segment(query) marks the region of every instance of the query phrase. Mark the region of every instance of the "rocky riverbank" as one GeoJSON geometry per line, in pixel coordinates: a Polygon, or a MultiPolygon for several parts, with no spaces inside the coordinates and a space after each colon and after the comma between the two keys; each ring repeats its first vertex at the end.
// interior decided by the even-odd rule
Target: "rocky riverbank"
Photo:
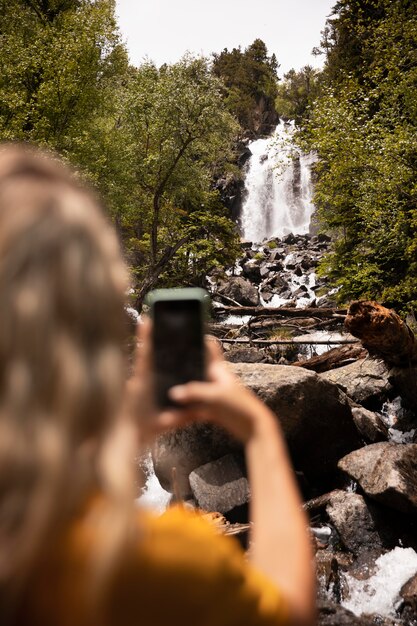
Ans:
{"type": "MultiPolygon", "coordinates": [[[[283,427],[309,515],[317,562],[318,594],[321,626],[352,625],[413,626],[417,623],[417,369],[411,367],[390,367],[381,360],[372,358],[364,351],[350,363],[319,374],[301,367],[276,363],[290,360],[288,354],[280,356],[270,348],[244,347],[262,355],[260,360],[246,353],[240,358],[231,358],[240,348],[234,345],[227,355],[230,361],[253,361],[231,363],[232,370],[272,409],[283,427]]],[[[258,246],[244,245],[242,258],[227,276],[215,274],[208,278],[213,298],[216,323],[213,328],[218,334],[250,339],[254,332],[263,337],[291,330],[291,337],[312,336],[320,322],[332,325],[332,332],[341,332],[341,320],[330,315],[315,319],[312,310],[334,305],[331,292],[323,279],[318,278],[315,269],[322,254],[330,245],[326,237],[290,236],[281,240],[275,239],[258,246]],[[289,329],[287,321],[266,316],[240,316],[233,323],[225,307],[257,307],[271,303],[299,310],[301,317],[290,318],[296,327],[289,329]],[[308,315],[300,308],[308,304],[308,315]]],[[[229,522],[245,523],[250,494],[242,451],[237,443],[222,431],[212,426],[199,424],[163,436],[158,440],[153,457],[155,473],[164,488],[203,509],[222,513],[229,522]],[[176,485],[174,490],[172,470],[176,466],[176,485]]]]}
{"type": "MultiPolygon", "coordinates": [[[[413,576],[417,571],[417,445],[415,441],[417,405],[399,399],[397,382],[405,372],[387,369],[383,363],[369,358],[339,369],[337,380],[326,374],[319,375],[301,368],[263,364],[233,364],[234,372],[271,407],[283,427],[311,519],[312,535],[316,549],[319,599],[322,609],[320,624],[399,624],[416,624],[417,584],[413,576]],[[373,613],[373,617],[358,615],[363,613],[373,613]]],[[[156,475],[165,489],[173,492],[172,467],[176,467],[177,491],[181,497],[206,510],[221,512],[231,522],[245,522],[250,494],[246,478],[242,452],[232,439],[214,427],[199,424],[161,437],[155,449],[154,464],[156,475]]]]}

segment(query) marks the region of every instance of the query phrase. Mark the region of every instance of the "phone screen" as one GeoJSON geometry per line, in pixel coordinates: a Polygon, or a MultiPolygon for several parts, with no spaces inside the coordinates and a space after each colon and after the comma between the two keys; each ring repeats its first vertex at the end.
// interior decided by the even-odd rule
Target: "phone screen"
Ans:
{"type": "Polygon", "coordinates": [[[205,380],[205,364],[203,330],[203,315],[201,300],[185,299],[183,300],[160,300],[154,303],[153,317],[154,321],[153,335],[154,358],[156,393],[156,400],[161,407],[174,405],[168,396],[168,390],[173,386],[195,380],[205,380]]]}

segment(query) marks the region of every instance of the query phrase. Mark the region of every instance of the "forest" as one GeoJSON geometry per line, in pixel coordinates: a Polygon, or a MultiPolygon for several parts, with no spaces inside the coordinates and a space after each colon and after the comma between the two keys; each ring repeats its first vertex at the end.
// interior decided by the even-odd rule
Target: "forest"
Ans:
{"type": "Polygon", "coordinates": [[[242,139],[258,137],[264,131],[259,122],[259,113],[267,111],[271,119],[294,119],[298,126],[297,140],[305,151],[314,150],[319,157],[314,168],[315,200],[320,228],[332,236],[332,247],[319,268],[337,288],[340,305],[357,298],[373,298],[405,312],[417,307],[417,20],[414,0],[344,0],[336,1],[314,53],[325,58],[321,72],[309,66],[280,75],[279,61],[258,38],[249,47],[214,52],[210,59],[187,54],[175,64],[158,67],[150,60],[135,68],[131,65],[117,25],[114,0],[0,0],[0,139],[32,142],[56,151],[101,193],[120,236],[133,276],[136,306],[139,310],[147,291],[156,286],[201,285],[207,272],[232,265],[240,252],[239,234],[217,182],[239,179],[243,174],[238,162],[242,139]]]}

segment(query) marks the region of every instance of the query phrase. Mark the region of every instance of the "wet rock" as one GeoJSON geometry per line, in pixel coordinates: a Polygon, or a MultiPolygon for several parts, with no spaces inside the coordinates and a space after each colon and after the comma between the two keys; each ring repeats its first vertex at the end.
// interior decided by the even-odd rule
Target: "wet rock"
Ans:
{"type": "Polygon", "coordinates": [[[267,302],[267,303],[271,301],[273,297],[273,293],[269,291],[263,291],[263,289],[260,293],[260,295],[265,302],[267,302]]]}
{"type": "Polygon", "coordinates": [[[413,619],[417,622],[417,573],[401,588],[400,595],[403,600],[403,605],[401,608],[401,614],[402,618],[407,620],[407,622],[411,624],[413,619]]]}
{"type": "Polygon", "coordinates": [[[290,233],[282,238],[282,242],[288,245],[294,244],[297,240],[296,236],[294,234],[290,233]]]}
{"type": "Polygon", "coordinates": [[[282,276],[278,274],[274,274],[269,280],[268,278],[267,284],[276,291],[288,290],[288,282],[282,276]]]}
{"type": "Polygon", "coordinates": [[[190,474],[189,479],[193,495],[199,507],[207,511],[214,511],[222,513],[227,513],[237,507],[248,503],[250,496],[249,484],[241,464],[241,459],[231,454],[229,454],[221,458],[197,468],[190,474]]]}
{"type": "Polygon", "coordinates": [[[309,256],[304,256],[301,261],[301,267],[303,270],[307,270],[314,267],[317,263],[309,256]]]}
{"type": "Polygon", "coordinates": [[[354,422],[359,432],[368,443],[374,443],[382,441],[387,441],[388,437],[388,429],[382,420],[379,414],[368,410],[358,405],[355,405],[351,407],[354,422]]]}
{"type": "Polygon", "coordinates": [[[383,546],[372,515],[363,496],[355,493],[338,490],[330,495],[329,502],[326,508],[326,512],[331,522],[336,529],[344,546],[357,557],[365,552],[368,553],[381,553],[383,546]]]}
{"type": "Polygon", "coordinates": [[[385,398],[392,390],[392,386],[389,380],[389,372],[387,367],[382,360],[371,359],[367,357],[345,366],[320,374],[321,377],[328,381],[336,384],[351,398],[356,402],[362,404],[385,398]]]}
{"type": "Polygon", "coordinates": [[[253,259],[243,264],[242,268],[244,276],[250,280],[256,283],[260,282],[261,278],[260,267],[260,261],[256,259],[253,259]]]}
{"type": "Polygon", "coordinates": [[[173,493],[177,490],[182,499],[192,498],[192,493],[189,481],[189,474],[198,467],[232,452],[241,451],[241,446],[225,431],[210,424],[195,424],[166,433],[157,438],[152,451],[152,456],[155,473],[162,487],[167,491],[173,493]],[[176,490],[174,484],[173,468],[175,468],[175,476],[176,490]]]}
{"type": "Polygon", "coordinates": [[[350,453],[339,461],[338,467],[352,478],[358,482],[366,495],[396,510],[407,513],[412,512],[417,513],[417,444],[375,443],[350,453]]]}
{"type": "Polygon", "coordinates": [[[362,617],[356,617],[352,612],[333,602],[327,601],[320,601],[318,604],[318,619],[317,626],[375,626],[375,622],[370,621],[370,619],[362,617]]]}
{"type": "Polygon", "coordinates": [[[260,270],[259,270],[261,278],[265,278],[270,273],[271,269],[269,265],[265,263],[260,266],[260,270]]]}
{"type": "Polygon", "coordinates": [[[389,379],[391,383],[405,402],[406,406],[417,413],[417,367],[410,367],[412,366],[403,368],[397,367],[392,368],[389,373],[389,379]]]}
{"type": "Polygon", "coordinates": [[[257,289],[248,281],[241,277],[230,277],[229,280],[218,289],[218,293],[226,296],[245,306],[257,306],[259,303],[259,297],[257,289]]]}
{"type": "Polygon", "coordinates": [[[323,233],[319,233],[317,236],[317,241],[321,243],[323,242],[330,243],[331,239],[331,237],[323,233]]]}
{"type": "Polygon", "coordinates": [[[302,368],[287,366],[259,364],[254,365],[242,364],[235,364],[232,369],[242,380],[251,389],[266,403],[279,418],[292,453],[296,467],[312,478],[332,475],[338,461],[344,454],[343,449],[350,451],[362,445],[354,424],[347,398],[336,386],[324,380],[315,373],[302,368]]]}
{"type": "Polygon", "coordinates": [[[317,588],[318,598],[324,600],[328,600],[330,596],[334,601],[340,601],[340,584],[338,560],[332,552],[321,550],[316,553],[316,564],[317,588]]]}

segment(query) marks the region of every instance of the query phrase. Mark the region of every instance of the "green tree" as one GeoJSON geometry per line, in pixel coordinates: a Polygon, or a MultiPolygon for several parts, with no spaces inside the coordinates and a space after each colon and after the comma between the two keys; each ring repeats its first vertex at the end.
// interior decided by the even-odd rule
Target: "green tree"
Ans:
{"type": "Polygon", "coordinates": [[[362,297],[378,299],[404,310],[417,306],[417,140],[417,19],[412,2],[377,0],[366,2],[339,2],[336,6],[340,14],[333,20],[334,44],[327,56],[327,89],[317,101],[309,128],[309,146],[317,149],[320,159],[317,166],[316,201],[321,219],[325,226],[332,228],[337,236],[333,252],[325,261],[322,268],[340,288],[339,297],[341,301],[362,297]],[[358,31],[362,37],[358,44],[358,31]]]}
{"type": "Polygon", "coordinates": [[[217,263],[234,261],[237,253],[237,237],[234,225],[227,217],[225,210],[220,204],[217,192],[212,189],[212,181],[217,169],[227,167],[227,159],[232,157],[231,144],[238,130],[235,120],[226,109],[220,93],[220,83],[212,74],[205,59],[186,56],[176,64],[158,69],[151,63],[146,63],[134,72],[127,90],[122,121],[134,139],[134,173],[137,189],[137,205],[124,220],[124,225],[131,233],[129,244],[139,283],[136,303],[139,308],[145,295],[163,275],[165,281],[194,280],[202,280],[204,272],[217,263]],[[179,275],[180,266],[184,271],[179,275]]]}
{"type": "Polygon", "coordinates": [[[127,70],[127,54],[120,40],[114,14],[114,1],[108,0],[0,0],[0,138],[29,141],[55,149],[70,160],[105,191],[109,186],[108,171],[110,156],[115,163],[113,152],[117,144],[117,92],[123,83],[127,70]]]}
{"type": "Polygon", "coordinates": [[[244,129],[256,133],[260,130],[257,112],[260,107],[276,114],[274,103],[277,93],[277,71],[279,66],[275,54],[269,55],[265,44],[261,39],[257,39],[242,52],[240,48],[234,48],[230,52],[225,48],[221,53],[213,55],[213,73],[222,80],[224,93],[226,103],[229,109],[237,118],[244,129]]]}
{"type": "Polygon", "coordinates": [[[275,107],[280,115],[294,120],[298,125],[302,125],[305,120],[309,118],[311,109],[315,100],[319,96],[321,85],[321,72],[307,65],[298,72],[292,69],[284,75],[284,79],[278,86],[278,94],[275,101],[275,107]]]}

